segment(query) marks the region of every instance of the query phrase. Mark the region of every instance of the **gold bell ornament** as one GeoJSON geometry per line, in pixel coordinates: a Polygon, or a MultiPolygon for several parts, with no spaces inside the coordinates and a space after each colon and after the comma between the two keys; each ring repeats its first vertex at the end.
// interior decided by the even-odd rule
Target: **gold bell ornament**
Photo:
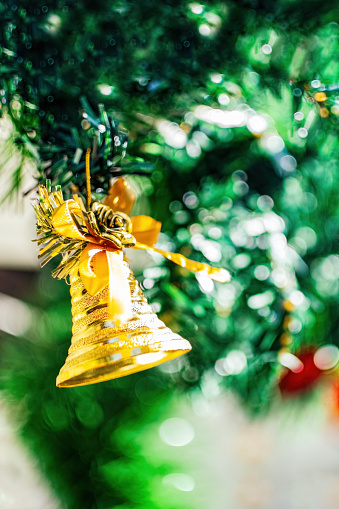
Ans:
{"type": "Polygon", "coordinates": [[[72,308],[72,339],[67,358],[56,380],[57,387],[71,387],[91,384],[120,377],[144,370],[175,358],[191,350],[190,343],[172,331],[159,319],[147,302],[123,253],[124,248],[142,249],[159,253],[175,263],[192,271],[204,271],[213,279],[220,282],[229,281],[229,273],[224,269],[213,268],[206,264],[189,260],[180,254],[166,252],[154,247],[162,224],[148,216],[129,216],[135,201],[135,193],[122,177],[115,182],[103,203],[91,202],[89,188],[86,207],[79,195],[73,195],[73,199],[64,201],[61,189],[50,192],[45,186],[39,185],[39,198],[34,205],[37,217],[38,244],[41,246],[39,256],[42,266],[60,253],[63,259],[52,275],[58,279],[69,277],[72,308]]]}

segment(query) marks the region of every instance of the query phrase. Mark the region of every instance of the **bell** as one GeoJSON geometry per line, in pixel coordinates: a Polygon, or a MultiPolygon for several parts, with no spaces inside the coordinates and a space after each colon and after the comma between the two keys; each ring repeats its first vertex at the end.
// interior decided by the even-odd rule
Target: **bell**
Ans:
{"type": "Polygon", "coordinates": [[[60,387],[72,387],[96,383],[124,376],[150,368],[173,359],[191,350],[191,346],[189,342],[171,331],[156,315],[147,301],[125,258],[123,262],[124,274],[128,280],[131,293],[132,309],[131,316],[123,323],[116,320],[114,314],[109,312],[109,290],[108,285],[94,296],[88,293],[80,277],[77,266],[70,275],[73,326],[72,331],[73,335],[67,358],[57,378],[56,385],[60,387]]]}

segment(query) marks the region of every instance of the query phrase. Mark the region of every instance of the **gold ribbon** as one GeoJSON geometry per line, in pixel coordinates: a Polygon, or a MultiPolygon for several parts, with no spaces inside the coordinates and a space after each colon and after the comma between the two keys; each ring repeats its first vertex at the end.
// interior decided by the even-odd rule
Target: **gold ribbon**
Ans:
{"type": "Polygon", "coordinates": [[[103,250],[101,246],[89,243],[81,254],[79,262],[79,273],[86,289],[91,295],[95,295],[108,285],[109,292],[109,313],[114,315],[122,322],[129,318],[131,314],[131,295],[128,280],[124,273],[123,254],[122,250],[117,250],[113,251],[108,248],[103,250]]]}
{"type": "MultiPolygon", "coordinates": [[[[79,273],[86,289],[91,295],[95,295],[108,285],[110,295],[110,311],[114,313],[116,318],[124,322],[131,314],[131,298],[128,280],[124,273],[123,250],[117,248],[113,241],[108,240],[93,230],[86,220],[78,196],[74,199],[68,200],[60,205],[52,214],[51,222],[54,230],[57,234],[65,238],[83,241],[86,245],[79,258],[79,273]]],[[[194,272],[204,271],[214,280],[220,282],[226,282],[230,280],[230,276],[227,270],[212,267],[207,264],[190,260],[180,254],[168,252],[154,247],[161,229],[161,223],[148,216],[141,215],[131,217],[132,233],[137,243],[129,247],[136,249],[146,250],[158,253],[180,266],[194,272]]],[[[135,198],[134,193],[124,179],[120,178],[113,185],[108,196],[104,202],[113,212],[129,214],[134,204],[135,198]]]]}

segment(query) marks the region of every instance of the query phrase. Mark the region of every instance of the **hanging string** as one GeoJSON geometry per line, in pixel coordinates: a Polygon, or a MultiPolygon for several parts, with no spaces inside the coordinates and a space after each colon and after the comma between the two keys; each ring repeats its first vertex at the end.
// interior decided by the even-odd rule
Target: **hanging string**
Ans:
{"type": "Polygon", "coordinates": [[[87,196],[87,207],[89,210],[91,203],[91,193],[90,174],[90,156],[91,150],[89,147],[86,152],[86,176],[87,196]]]}

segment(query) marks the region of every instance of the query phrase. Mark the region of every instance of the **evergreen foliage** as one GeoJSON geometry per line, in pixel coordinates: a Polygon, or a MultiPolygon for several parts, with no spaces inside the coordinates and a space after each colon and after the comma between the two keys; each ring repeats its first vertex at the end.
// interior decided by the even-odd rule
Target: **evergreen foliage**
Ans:
{"type": "MultiPolygon", "coordinates": [[[[332,2],[310,0],[307,4],[293,0],[192,3],[181,1],[75,1],[67,5],[60,1],[23,0],[19,3],[1,2],[1,72],[2,122],[10,118],[14,125],[13,142],[24,157],[35,160],[39,183],[48,178],[67,192],[85,192],[85,149],[91,146],[95,154],[92,167],[94,195],[100,197],[107,192],[111,176],[127,173],[140,192],[140,209],[163,222],[161,245],[191,257],[231,269],[233,278],[229,285],[215,285],[156,258],[156,267],[143,269],[147,297],[166,324],[191,341],[194,350],[177,363],[176,372],[164,375],[159,370],[88,388],[55,390],[54,377],[65,356],[70,336],[69,302],[64,303],[64,285],[53,282],[55,297],[50,299],[30,341],[4,342],[1,373],[2,386],[14,399],[23,401],[28,418],[22,429],[69,507],[152,507],[144,479],[152,473],[133,445],[133,436],[152,417],[135,395],[135,386],[150,378],[158,388],[149,391],[150,399],[165,401],[172,384],[187,389],[214,382],[234,389],[251,412],[264,412],[279,394],[277,386],[282,367],[278,357],[283,348],[294,353],[311,346],[338,343],[338,287],[339,259],[336,255],[338,234],[337,171],[339,99],[338,12],[332,2]],[[124,451],[114,431],[118,421],[132,437],[124,451]],[[126,492],[116,479],[132,479],[139,484],[126,492]],[[146,495],[137,501],[133,498],[135,490],[146,495]],[[102,465],[113,460],[110,472],[102,465]]],[[[22,165],[13,169],[11,192],[20,187],[22,165]]],[[[2,171],[9,171],[9,152],[2,154],[2,171]]]]}

